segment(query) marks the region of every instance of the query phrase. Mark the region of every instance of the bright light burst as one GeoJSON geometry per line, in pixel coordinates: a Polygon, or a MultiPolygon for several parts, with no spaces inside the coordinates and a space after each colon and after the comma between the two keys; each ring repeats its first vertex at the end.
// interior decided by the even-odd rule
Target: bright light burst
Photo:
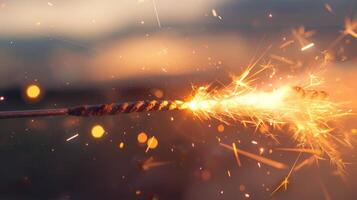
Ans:
{"type": "Polygon", "coordinates": [[[332,127],[337,118],[347,115],[350,111],[345,111],[339,107],[341,104],[333,102],[329,99],[324,91],[312,90],[322,82],[315,75],[310,75],[309,81],[300,85],[303,87],[295,87],[293,83],[287,83],[283,86],[268,90],[258,89],[253,83],[257,75],[266,69],[256,70],[250,67],[237,77],[233,77],[232,83],[222,89],[214,90],[210,90],[209,86],[197,88],[196,93],[187,105],[198,117],[203,119],[214,118],[228,124],[240,122],[246,125],[252,124],[258,131],[261,126],[270,126],[276,129],[285,130],[297,141],[299,148],[308,148],[312,150],[322,152],[321,156],[316,154],[316,158],[321,158],[324,156],[330,159],[332,163],[336,165],[337,169],[342,172],[344,171],[344,165],[338,148],[339,144],[350,145],[347,134],[332,127]]]}

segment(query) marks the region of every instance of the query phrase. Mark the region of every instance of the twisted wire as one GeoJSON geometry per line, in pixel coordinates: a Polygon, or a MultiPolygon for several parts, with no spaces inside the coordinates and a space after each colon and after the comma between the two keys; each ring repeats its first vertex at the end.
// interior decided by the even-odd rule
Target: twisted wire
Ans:
{"type": "Polygon", "coordinates": [[[114,115],[122,113],[144,112],[153,111],[163,111],[180,110],[188,108],[187,107],[185,102],[176,100],[172,101],[164,100],[160,101],[154,100],[149,101],[138,101],[134,102],[114,103],[97,105],[87,106],[81,106],[69,108],[68,115],[79,116],[97,116],[110,115],[114,115]]]}

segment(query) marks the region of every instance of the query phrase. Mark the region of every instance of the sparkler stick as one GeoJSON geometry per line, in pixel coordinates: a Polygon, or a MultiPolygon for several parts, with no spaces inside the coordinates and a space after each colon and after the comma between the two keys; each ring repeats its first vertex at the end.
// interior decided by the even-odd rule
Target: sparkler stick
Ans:
{"type": "Polygon", "coordinates": [[[124,113],[142,112],[155,111],[162,111],[181,110],[187,108],[187,104],[183,101],[175,100],[168,101],[164,100],[159,101],[155,100],[149,101],[138,101],[132,102],[114,103],[94,105],[83,105],[70,108],[46,109],[34,110],[12,111],[0,111],[0,119],[15,118],[38,117],[63,115],[78,116],[86,117],[95,116],[114,115],[124,113]]]}
{"type": "MultiPolygon", "coordinates": [[[[65,115],[86,117],[95,116],[115,115],[125,113],[142,112],[157,111],[161,111],[182,110],[190,108],[190,102],[186,102],[178,100],[148,100],[146,101],[125,102],[121,103],[113,103],[93,105],[83,105],[77,106],[70,108],[46,109],[32,110],[10,111],[0,111],[0,119],[17,118],[37,117],[54,116],[65,115]]],[[[314,98],[318,96],[326,97],[327,93],[323,91],[307,90],[300,87],[294,87],[294,91],[302,97],[314,98]]]]}

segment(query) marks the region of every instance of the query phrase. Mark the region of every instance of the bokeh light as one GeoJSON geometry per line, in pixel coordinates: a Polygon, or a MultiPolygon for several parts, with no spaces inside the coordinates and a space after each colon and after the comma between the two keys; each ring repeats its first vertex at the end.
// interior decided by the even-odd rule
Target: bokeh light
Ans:
{"type": "Polygon", "coordinates": [[[151,138],[147,140],[147,146],[149,149],[153,149],[157,148],[158,144],[158,141],[154,136],[152,137],[151,138]]]}
{"type": "Polygon", "coordinates": [[[123,149],[125,145],[124,142],[120,142],[118,146],[120,149],[123,149]]]}
{"type": "Polygon", "coordinates": [[[100,125],[96,125],[92,127],[91,132],[91,133],[94,138],[99,138],[103,137],[104,133],[105,133],[105,129],[100,125]]]}
{"type": "Polygon", "coordinates": [[[41,90],[39,86],[35,84],[32,84],[26,87],[26,96],[31,99],[35,99],[39,97],[41,93],[41,90]]]}
{"type": "Polygon", "coordinates": [[[218,125],[217,128],[218,132],[223,132],[225,130],[225,126],[222,124],[218,125]]]}
{"type": "Polygon", "coordinates": [[[140,132],[142,133],[139,133],[137,137],[137,141],[142,144],[146,142],[148,137],[147,138],[147,134],[144,132],[140,132]]]}

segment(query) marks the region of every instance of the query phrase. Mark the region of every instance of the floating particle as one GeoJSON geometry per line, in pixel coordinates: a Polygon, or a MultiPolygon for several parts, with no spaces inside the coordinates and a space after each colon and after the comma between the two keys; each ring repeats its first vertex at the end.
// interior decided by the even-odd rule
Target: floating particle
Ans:
{"type": "Polygon", "coordinates": [[[332,13],[332,7],[327,3],[325,3],[324,6],[327,12],[328,11],[330,13],[332,13]]]}
{"type": "Polygon", "coordinates": [[[94,138],[100,138],[104,135],[105,131],[105,129],[100,125],[96,125],[92,127],[91,132],[91,133],[94,138]]]}
{"type": "Polygon", "coordinates": [[[0,101],[6,100],[5,99],[5,97],[4,96],[0,96],[0,101]]]}
{"type": "Polygon", "coordinates": [[[120,149],[123,149],[125,145],[124,142],[120,142],[118,146],[120,149]]]}
{"type": "Polygon", "coordinates": [[[218,125],[217,128],[218,132],[223,132],[225,130],[225,126],[222,124],[218,125]]]}
{"type": "Polygon", "coordinates": [[[34,84],[30,84],[32,85],[27,86],[26,91],[26,95],[28,98],[35,99],[39,97],[41,93],[41,90],[39,86],[34,84]]]}
{"type": "Polygon", "coordinates": [[[216,17],[218,16],[216,10],[214,9],[212,9],[212,14],[215,18],[216,17]]]}
{"type": "Polygon", "coordinates": [[[79,134],[76,134],[66,139],[67,142],[74,139],[75,138],[79,136],[79,134]]]}
{"type": "Polygon", "coordinates": [[[251,140],[251,143],[256,145],[257,143],[258,145],[258,142],[253,140],[252,142],[251,140]]]}
{"type": "Polygon", "coordinates": [[[139,133],[137,137],[137,141],[142,144],[146,142],[148,137],[147,138],[147,134],[144,132],[140,132],[142,133],[139,133]]]}
{"type": "Polygon", "coordinates": [[[311,43],[301,48],[301,51],[304,51],[314,46],[314,43],[311,43]]]}
{"type": "Polygon", "coordinates": [[[259,154],[262,155],[264,152],[264,148],[260,148],[259,150],[259,154]]]}
{"type": "Polygon", "coordinates": [[[245,197],[248,198],[251,196],[247,193],[245,193],[245,197]]]}
{"type": "Polygon", "coordinates": [[[245,185],[241,184],[239,187],[239,189],[241,192],[245,191],[246,188],[245,185]]]}
{"type": "Polygon", "coordinates": [[[231,177],[231,173],[230,170],[227,170],[227,173],[228,177],[231,177]]]}

